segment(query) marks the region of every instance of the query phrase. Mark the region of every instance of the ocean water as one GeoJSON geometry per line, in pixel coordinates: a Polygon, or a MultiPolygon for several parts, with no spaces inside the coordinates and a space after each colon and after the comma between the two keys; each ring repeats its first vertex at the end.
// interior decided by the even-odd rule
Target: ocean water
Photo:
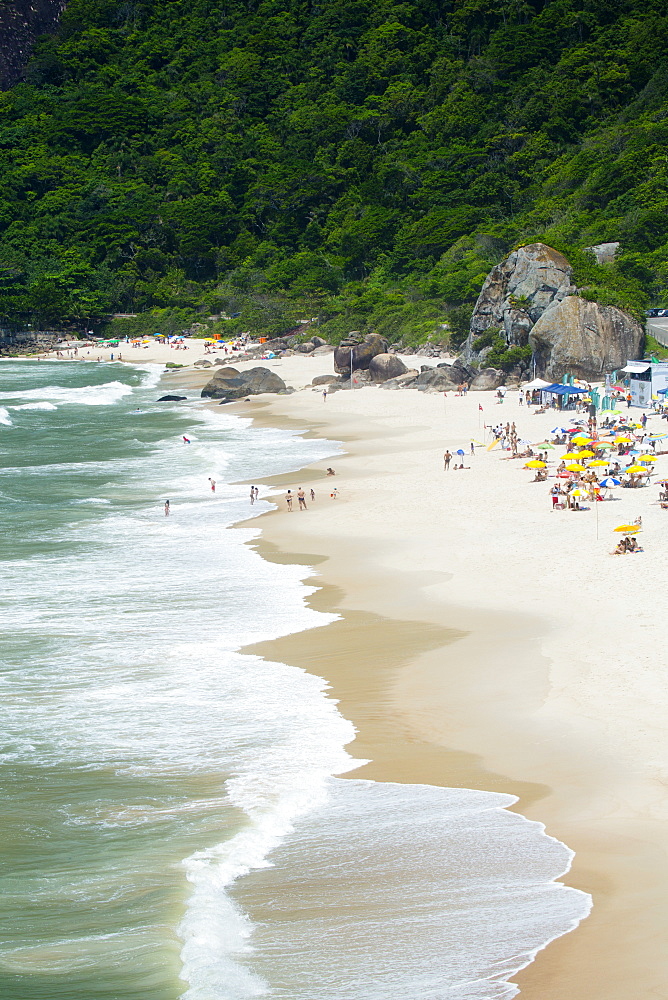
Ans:
{"type": "Polygon", "coordinates": [[[0,830],[0,996],[5,1000],[240,1000],[260,996],[310,1000],[397,1000],[512,997],[518,991],[508,981],[545,943],[572,928],[588,912],[589,898],[556,882],[570,865],[570,850],[509,809],[510,795],[341,779],[355,765],[346,748],[355,734],[315,673],[238,652],[246,644],[328,624],[333,618],[306,607],[308,567],[267,564],[245,543],[258,535],[253,525],[232,526],[269,506],[248,503],[248,487],[233,484],[292,470],[337,453],[337,445],[263,427],[223,411],[210,413],[196,404],[156,404],[159,369],[79,362],[0,362],[1,665],[0,830]]]}

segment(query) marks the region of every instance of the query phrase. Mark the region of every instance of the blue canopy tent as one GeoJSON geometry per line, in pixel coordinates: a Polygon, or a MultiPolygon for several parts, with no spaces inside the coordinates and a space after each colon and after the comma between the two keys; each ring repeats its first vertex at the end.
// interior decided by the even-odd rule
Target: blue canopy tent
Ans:
{"type": "Polygon", "coordinates": [[[571,396],[586,394],[589,390],[571,385],[554,383],[541,389],[541,402],[543,406],[551,404],[556,396],[558,400],[560,409],[568,408],[571,396]]]}

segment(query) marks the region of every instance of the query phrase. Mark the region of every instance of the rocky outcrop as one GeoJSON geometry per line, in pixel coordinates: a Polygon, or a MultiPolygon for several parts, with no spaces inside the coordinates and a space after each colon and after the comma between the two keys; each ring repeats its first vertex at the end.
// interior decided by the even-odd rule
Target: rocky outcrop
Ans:
{"type": "Polygon", "coordinates": [[[504,372],[500,370],[492,368],[484,368],[473,379],[470,384],[470,389],[476,391],[487,391],[496,389],[504,384],[506,376],[504,372]]]}
{"type": "Polygon", "coordinates": [[[382,389],[402,389],[414,385],[419,374],[416,369],[409,369],[402,375],[388,380],[380,385],[382,389]]]}
{"type": "Polygon", "coordinates": [[[233,369],[220,369],[204,387],[201,391],[201,397],[219,399],[226,402],[252,395],[257,395],[265,393],[277,393],[287,391],[286,384],[276,373],[267,368],[257,367],[241,373],[233,369]]]}
{"type": "Polygon", "coordinates": [[[308,354],[312,353],[315,349],[316,345],[312,341],[308,341],[297,346],[297,350],[299,353],[308,354]]]}
{"type": "Polygon", "coordinates": [[[592,253],[595,257],[598,264],[610,263],[614,261],[619,250],[620,242],[610,242],[583,248],[592,253]]]}
{"type": "Polygon", "coordinates": [[[639,357],[643,344],[644,332],[640,324],[627,314],[614,307],[600,305],[572,295],[552,304],[542,315],[533,327],[530,336],[530,343],[535,356],[537,372],[542,376],[557,380],[567,373],[576,377],[591,380],[599,379],[606,373],[624,366],[627,360],[639,357]]]}
{"type": "Polygon", "coordinates": [[[318,386],[327,385],[340,381],[336,375],[325,374],[317,376],[313,379],[311,384],[314,386],[318,386]]]}
{"type": "Polygon", "coordinates": [[[407,368],[398,356],[387,353],[377,355],[371,359],[368,369],[372,381],[376,383],[382,383],[390,379],[405,375],[408,370],[407,368]]]}
{"type": "Polygon", "coordinates": [[[0,90],[6,90],[19,80],[30,57],[33,45],[38,36],[54,31],[66,6],[66,0],[11,0],[0,5],[0,90]]]}
{"type": "Polygon", "coordinates": [[[187,397],[178,395],[168,394],[159,398],[157,402],[168,401],[182,401],[187,399],[187,397]]]}
{"type": "Polygon", "coordinates": [[[452,381],[446,369],[440,368],[430,368],[420,372],[413,384],[420,391],[449,391],[457,388],[457,384],[452,381]]]}
{"type": "Polygon", "coordinates": [[[476,358],[473,342],[488,329],[495,328],[501,332],[509,346],[526,346],[532,328],[549,306],[574,291],[571,281],[572,269],[566,258],[556,250],[542,243],[535,243],[514,251],[490,272],[484,283],[472,315],[469,335],[464,353],[466,362],[476,358]]]}
{"type": "MultiPolygon", "coordinates": [[[[55,332],[27,331],[12,331],[0,329],[0,356],[7,356],[29,354],[56,349],[63,339],[67,339],[67,335],[55,332]]],[[[80,342],[79,346],[83,346],[84,342],[80,342]]]]}
{"type": "Polygon", "coordinates": [[[457,359],[451,364],[445,363],[441,363],[436,366],[447,371],[449,376],[454,383],[459,384],[469,383],[478,374],[478,370],[467,364],[461,359],[457,359]]]}
{"type": "Polygon", "coordinates": [[[334,351],[334,368],[337,373],[350,376],[352,356],[352,370],[367,370],[372,359],[378,354],[387,353],[388,345],[385,339],[376,334],[369,334],[362,338],[361,334],[351,332],[334,351]]]}

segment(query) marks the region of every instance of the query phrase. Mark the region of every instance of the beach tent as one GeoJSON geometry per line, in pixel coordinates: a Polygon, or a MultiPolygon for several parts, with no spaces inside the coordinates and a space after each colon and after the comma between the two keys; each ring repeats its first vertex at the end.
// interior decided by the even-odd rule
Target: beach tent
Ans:
{"type": "Polygon", "coordinates": [[[532,381],[522,385],[521,388],[522,391],[527,390],[531,390],[542,389],[552,384],[540,378],[534,378],[532,381]]]}

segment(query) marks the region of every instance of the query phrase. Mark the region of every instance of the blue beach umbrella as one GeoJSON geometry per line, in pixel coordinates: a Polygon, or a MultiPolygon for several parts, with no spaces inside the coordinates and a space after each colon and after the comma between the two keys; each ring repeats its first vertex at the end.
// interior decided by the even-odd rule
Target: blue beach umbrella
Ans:
{"type": "Polygon", "coordinates": [[[621,481],[613,477],[606,477],[600,481],[600,485],[605,488],[609,488],[613,486],[617,486],[621,485],[621,481]]]}
{"type": "Polygon", "coordinates": [[[458,449],[456,453],[456,454],[461,455],[463,456],[465,453],[463,449],[458,449]]]}

